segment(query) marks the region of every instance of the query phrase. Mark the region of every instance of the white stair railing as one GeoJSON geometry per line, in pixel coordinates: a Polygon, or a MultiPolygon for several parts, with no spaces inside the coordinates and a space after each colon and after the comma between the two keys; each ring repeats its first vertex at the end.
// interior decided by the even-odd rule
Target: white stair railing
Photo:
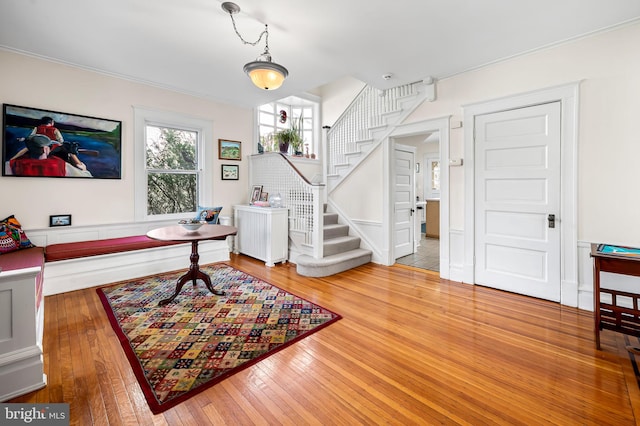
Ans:
{"type": "Polygon", "coordinates": [[[328,176],[339,175],[338,168],[349,164],[349,155],[360,152],[360,145],[369,142],[373,146],[373,130],[388,126],[391,115],[401,113],[403,109],[401,104],[403,100],[411,97],[417,94],[419,83],[412,83],[385,90],[381,90],[368,86],[363,89],[327,133],[326,162],[325,169],[328,176]]]}
{"type": "Polygon", "coordinates": [[[267,152],[250,156],[250,181],[252,185],[262,185],[263,191],[271,195],[280,194],[283,206],[289,209],[289,234],[290,240],[297,244],[301,252],[318,259],[323,257],[323,234],[322,230],[323,216],[324,184],[312,184],[292,165],[285,155],[275,152],[267,152]]]}

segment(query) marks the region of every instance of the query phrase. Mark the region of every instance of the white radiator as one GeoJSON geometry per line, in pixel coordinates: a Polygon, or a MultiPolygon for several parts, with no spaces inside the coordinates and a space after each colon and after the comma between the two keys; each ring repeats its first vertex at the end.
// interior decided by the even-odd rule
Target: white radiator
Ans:
{"type": "Polygon", "coordinates": [[[267,266],[274,266],[276,262],[286,262],[288,258],[288,208],[257,207],[242,205],[236,205],[234,209],[235,226],[238,230],[235,240],[235,252],[244,254],[264,261],[267,266]]]}

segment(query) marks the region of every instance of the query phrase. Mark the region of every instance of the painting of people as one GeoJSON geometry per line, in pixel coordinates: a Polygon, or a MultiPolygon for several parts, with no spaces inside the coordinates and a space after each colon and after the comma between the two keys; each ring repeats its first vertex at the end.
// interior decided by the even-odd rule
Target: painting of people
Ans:
{"type": "Polygon", "coordinates": [[[84,178],[121,179],[121,137],[122,125],[121,121],[112,120],[21,106],[4,104],[3,109],[3,176],[60,177],[77,177],[84,178]]]}

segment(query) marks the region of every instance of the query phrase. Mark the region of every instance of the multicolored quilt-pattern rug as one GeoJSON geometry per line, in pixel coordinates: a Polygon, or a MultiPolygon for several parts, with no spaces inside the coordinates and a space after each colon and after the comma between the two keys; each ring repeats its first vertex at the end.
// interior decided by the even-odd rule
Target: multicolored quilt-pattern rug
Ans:
{"type": "Polygon", "coordinates": [[[128,281],[96,289],[113,327],[131,364],[151,409],[156,414],[174,406],[228,377],[341,318],[335,313],[225,264],[202,266],[202,271],[210,275],[213,287],[226,293],[222,296],[214,296],[200,280],[195,287],[188,282],[174,301],[162,307],[158,306],[158,301],[172,294],[182,271],[128,281]]]}

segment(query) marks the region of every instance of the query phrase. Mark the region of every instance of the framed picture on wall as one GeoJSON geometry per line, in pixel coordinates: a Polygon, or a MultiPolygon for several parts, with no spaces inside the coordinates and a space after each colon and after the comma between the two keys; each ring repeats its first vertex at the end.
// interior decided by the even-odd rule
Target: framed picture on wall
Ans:
{"type": "Polygon", "coordinates": [[[222,139],[218,139],[219,148],[218,146],[219,159],[228,160],[236,160],[241,161],[241,142],[237,141],[228,140],[222,139]]]}
{"type": "Polygon", "coordinates": [[[121,179],[122,121],[113,120],[29,107],[3,104],[2,176],[35,177],[54,177],[116,179],[121,179]]]}
{"type": "Polygon", "coordinates": [[[50,227],[65,226],[70,226],[71,224],[71,215],[69,214],[66,214],[62,215],[50,215],[50,219],[49,224],[50,227]]]}
{"type": "Polygon", "coordinates": [[[222,180],[238,180],[239,178],[239,166],[237,165],[228,165],[224,164],[222,165],[221,166],[221,175],[222,180]]]}

